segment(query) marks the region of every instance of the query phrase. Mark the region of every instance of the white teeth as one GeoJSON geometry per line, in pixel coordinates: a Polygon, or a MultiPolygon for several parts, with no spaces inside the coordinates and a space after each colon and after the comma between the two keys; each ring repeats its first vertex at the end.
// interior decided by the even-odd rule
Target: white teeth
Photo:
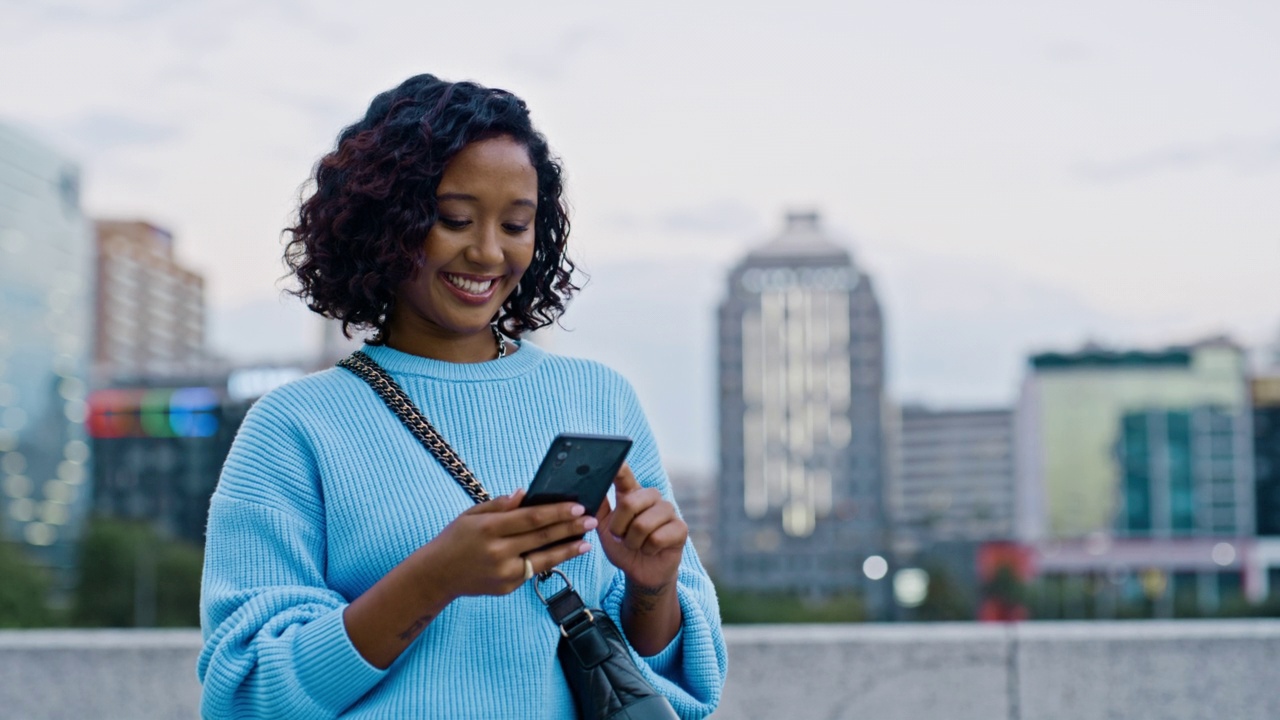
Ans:
{"type": "Polygon", "coordinates": [[[491,288],[497,279],[481,282],[446,273],[445,278],[452,284],[470,294],[477,295],[483,294],[491,288]]]}

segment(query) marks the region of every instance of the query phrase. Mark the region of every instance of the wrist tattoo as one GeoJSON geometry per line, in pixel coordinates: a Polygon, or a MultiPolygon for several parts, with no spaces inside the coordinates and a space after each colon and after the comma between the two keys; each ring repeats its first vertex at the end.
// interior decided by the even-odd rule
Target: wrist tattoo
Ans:
{"type": "Polygon", "coordinates": [[[627,597],[633,609],[640,612],[652,612],[657,606],[657,599],[664,594],[670,583],[665,583],[655,586],[646,586],[627,582],[627,597]]]}
{"type": "Polygon", "coordinates": [[[407,642],[416,638],[434,618],[435,614],[427,614],[417,619],[407,628],[398,635],[401,640],[407,642]]]}

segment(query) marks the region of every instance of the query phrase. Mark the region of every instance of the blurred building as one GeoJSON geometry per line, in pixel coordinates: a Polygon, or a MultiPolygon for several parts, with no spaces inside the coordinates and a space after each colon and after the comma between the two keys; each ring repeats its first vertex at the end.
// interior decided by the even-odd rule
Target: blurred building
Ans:
{"type": "Polygon", "coordinates": [[[934,410],[917,406],[903,406],[898,416],[890,497],[893,537],[896,550],[909,552],[940,543],[1006,540],[1013,537],[1014,495],[1013,415],[1009,409],[957,410],[934,410]]]}
{"type": "Polygon", "coordinates": [[[701,560],[708,570],[714,572],[715,499],[715,484],[712,478],[699,473],[674,471],[669,473],[669,477],[674,495],[682,517],[689,529],[689,536],[701,560]]]}
{"type": "Polygon", "coordinates": [[[91,455],[84,430],[86,383],[90,346],[93,239],[80,207],[78,168],[71,162],[15,128],[0,124],[0,507],[3,538],[24,543],[36,560],[56,570],[55,586],[65,590],[70,581],[74,546],[89,495],[87,464],[91,455]]]}
{"type": "Polygon", "coordinates": [[[253,401],[275,387],[301,376],[304,371],[295,367],[242,368],[225,374],[179,379],[180,385],[156,379],[147,384],[118,385],[89,394],[87,428],[92,439],[94,458],[94,512],[105,516],[146,521],[154,525],[163,535],[203,544],[209,502],[234,436],[253,401]]]}
{"type": "Polygon", "coordinates": [[[854,262],[849,252],[824,231],[816,213],[791,213],[780,235],[749,253],[730,273],[726,297],[719,309],[720,466],[715,551],[718,577],[725,586],[747,589],[787,589],[820,593],[846,589],[876,590],[867,594],[874,615],[884,591],[866,578],[861,568],[869,556],[884,553],[883,470],[881,416],[884,364],[882,316],[870,277],[854,262]]]}
{"type": "Polygon", "coordinates": [[[1256,529],[1259,536],[1280,536],[1280,377],[1256,378],[1252,383],[1254,469],[1256,478],[1256,529]]]}
{"type": "Polygon", "coordinates": [[[1199,405],[1188,408],[1134,410],[1123,413],[1117,455],[1120,483],[1115,524],[1116,535],[1129,537],[1246,536],[1254,535],[1254,476],[1252,470],[1253,448],[1249,408],[1229,408],[1199,405]]]}
{"type": "MultiPolygon", "coordinates": [[[[1018,487],[1017,535],[1025,539],[1085,537],[1093,533],[1131,532],[1125,529],[1127,508],[1145,497],[1152,502],[1173,502],[1172,484],[1184,483],[1184,472],[1195,472],[1196,503],[1229,504],[1239,520],[1234,532],[1252,534],[1252,465],[1242,433],[1250,426],[1250,407],[1244,353],[1225,339],[1152,351],[1114,351],[1088,347],[1076,353],[1046,353],[1032,356],[1019,400],[1017,427],[1018,487]],[[1140,444],[1150,440],[1162,444],[1156,456],[1162,464],[1171,458],[1169,446],[1186,447],[1187,438],[1168,434],[1168,414],[1163,437],[1157,427],[1162,413],[1175,412],[1197,417],[1196,431],[1205,442],[1229,443],[1230,468],[1224,468],[1222,459],[1176,468],[1172,477],[1163,465],[1150,468],[1159,473],[1156,486],[1141,491],[1140,444]],[[1231,490],[1208,491],[1209,486],[1226,482],[1231,490]],[[1126,465],[1118,461],[1125,448],[1132,454],[1126,465]]],[[[1192,431],[1178,414],[1172,432],[1192,431]]],[[[1154,529],[1166,527],[1163,514],[1154,529]]],[[[1165,504],[1154,510],[1166,514],[1165,504]]]]}
{"type": "Polygon", "coordinates": [[[1211,614],[1221,607],[1266,598],[1270,567],[1280,562],[1280,554],[1256,538],[1254,413],[1244,351],[1224,338],[1152,351],[1111,351],[1090,346],[1076,353],[1033,355],[1020,399],[1017,424],[1018,462],[1018,534],[1024,542],[1041,585],[1041,617],[1177,616],[1211,614]]]}
{"type": "Polygon", "coordinates": [[[1006,409],[938,410],[908,405],[890,414],[886,426],[890,439],[891,467],[888,500],[896,588],[900,587],[899,574],[914,572],[927,579],[926,591],[919,610],[911,611],[909,599],[900,615],[905,618],[920,617],[920,612],[946,612],[940,619],[970,619],[979,613],[985,579],[979,572],[982,544],[1011,539],[1013,533],[1015,468],[1013,449],[1013,413],[1006,409]]]}
{"type": "Polygon", "coordinates": [[[106,383],[114,378],[169,377],[200,372],[206,360],[204,337],[205,327],[204,282],[201,276],[183,267],[174,259],[172,233],[149,223],[138,221],[99,221],[94,224],[98,251],[94,356],[95,368],[106,383]]]}

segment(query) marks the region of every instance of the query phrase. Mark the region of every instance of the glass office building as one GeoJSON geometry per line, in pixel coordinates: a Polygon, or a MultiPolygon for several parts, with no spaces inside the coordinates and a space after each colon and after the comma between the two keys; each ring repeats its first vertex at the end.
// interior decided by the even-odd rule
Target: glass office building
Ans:
{"type": "MultiPolygon", "coordinates": [[[[1170,453],[1185,447],[1193,436],[1209,442],[1223,433],[1232,436],[1234,465],[1202,471],[1223,478],[1220,493],[1227,493],[1242,518],[1252,512],[1252,462],[1248,462],[1249,404],[1244,355],[1238,346],[1217,338],[1192,345],[1152,351],[1112,351],[1090,346],[1076,353],[1044,353],[1031,357],[1019,402],[1016,431],[1018,474],[1016,532],[1021,539],[1080,538],[1095,533],[1110,534],[1128,523],[1122,501],[1131,489],[1134,513],[1139,513],[1145,473],[1157,472],[1160,491],[1173,503],[1176,488],[1193,481],[1167,475],[1170,453]],[[1153,453],[1154,465],[1142,467],[1141,453],[1153,453]],[[1122,465],[1117,454],[1127,448],[1131,458],[1122,465]],[[1146,437],[1159,444],[1145,451],[1146,437]]],[[[1252,519],[1237,521],[1236,532],[1252,533],[1252,519]]],[[[1164,523],[1168,513],[1160,514],[1152,523],[1164,523]]],[[[1209,451],[1196,450],[1209,463],[1209,451]]]]}
{"type": "Polygon", "coordinates": [[[0,511],[0,530],[6,540],[22,543],[35,560],[58,571],[57,584],[65,588],[74,559],[74,543],[90,497],[89,448],[86,438],[86,376],[91,339],[90,300],[92,293],[92,235],[80,208],[78,167],[31,136],[11,126],[0,124],[0,511]]]}
{"type": "Polygon", "coordinates": [[[1121,483],[1116,529],[1118,536],[1176,537],[1197,535],[1244,536],[1253,534],[1253,488],[1249,469],[1252,440],[1248,431],[1247,412],[1208,406],[1183,410],[1155,409],[1124,414],[1118,448],[1121,483]]]}

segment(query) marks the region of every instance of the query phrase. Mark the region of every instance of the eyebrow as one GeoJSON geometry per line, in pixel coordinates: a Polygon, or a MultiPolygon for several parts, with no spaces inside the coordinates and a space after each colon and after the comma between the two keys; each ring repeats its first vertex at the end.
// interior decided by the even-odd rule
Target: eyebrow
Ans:
{"type": "MultiPolygon", "coordinates": [[[[478,198],[472,195],[463,193],[446,193],[437,195],[437,201],[453,200],[473,202],[478,202],[478,198]]],[[[523,198],[513,201],[513,205],[525,206],[536,209],[536,202],[532,200],[523,198]]]]}

